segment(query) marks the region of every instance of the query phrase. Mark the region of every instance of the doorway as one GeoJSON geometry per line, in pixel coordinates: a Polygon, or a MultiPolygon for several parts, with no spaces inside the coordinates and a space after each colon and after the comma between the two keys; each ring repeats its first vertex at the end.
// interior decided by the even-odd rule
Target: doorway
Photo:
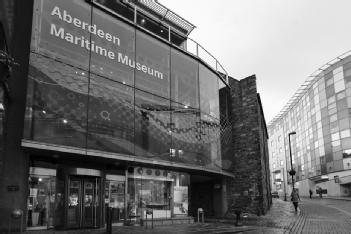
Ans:
{"type": "Polygon", "coordinates": [[[70,176],[68,182],[68,194],[66,214],[66,222],[68,228],[89,228],[98,227],[100,223],[99,217],[100,217],[101,208],[100,195],[99,197],[100,191],[99,191],[101,179],[96,177],[70,176]]]}

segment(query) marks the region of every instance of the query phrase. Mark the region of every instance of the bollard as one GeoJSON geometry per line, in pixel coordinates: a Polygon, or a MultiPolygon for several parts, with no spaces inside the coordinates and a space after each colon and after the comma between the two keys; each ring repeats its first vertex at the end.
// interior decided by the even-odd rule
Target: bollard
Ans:
{"type": "Polygon", "coordinates": [[[197,221],[199,224],[200,220],[200,214],[202,217],[202,223],[204,223],[204,210],[202,208],[198,208],[197,215],[197,221]]]}
{"type": "Polygon", "coordinates": [[[149,216],[147,215],[151,215],[152,230],[153,228],[153,221],[154,223],[153,214],[153,210],[151,209],[147,209],[146,212],[146,216],[145,214],[146,219],[146,230],[148,228],[147,225],[148,227],[148,222],[147,221],[148,221],[147,217],[149,216]]]}
{"type": "Polygon", "coordinates": [[[20,233],[22,233],[23,225],[23,211],[20,209],[15,209],[11,212],[11,216],[9,224],[9,233],[11,233],[11,229],[12,219],[19,219],[20,217],[20,233]]]}
{"type": "Polygon", "coordinates": [[[113,209],[112,207],[108,207],[107,209],[106,220],[106,233],[108,234],[112,234],[112,215],[113,209]]]}

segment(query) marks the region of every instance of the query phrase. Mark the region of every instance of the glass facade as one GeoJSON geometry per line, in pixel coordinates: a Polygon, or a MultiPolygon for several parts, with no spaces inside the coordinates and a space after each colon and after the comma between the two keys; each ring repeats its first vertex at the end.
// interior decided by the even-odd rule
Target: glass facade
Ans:
{"type": "Polygon", "coordinates": [[[222,148],[228,146],[220,141],[228,126],[227,107],[227,99],[219,96],[228,88],[215,72],[181,50],[152,36],[138,30],[134,27],[82,0],[68,1],[50,0],[52,1],[35,0],[27,96],[27,103],[24,135],[24,139],[65,147],[76,147],[88,152],[92,150],[134,156],[138,158],[149,158],[189,164],[217,170],[222,170],[222,148]]]}
{"type": "MultiPolygon", "coordinates": [[[[278,154],[286,158],[287,169],[290,170],[290,166],[288,133],[296,130],[296,135],[291,135],[292,157],[292,162],[293,166],[296,171],[296,180],[301,181],[310,178],[314,178],[319,176],[351,169],[351,139],[350,128],[351,120],[350,116],[351,106],[351,57],[349,56],[332,65],[326,70],[321,72],[295,105],[278,120],[274,122],[269,126],[270,138],[269,143],[271,158],[276,159],[278,154]],[[277,144],[278,137],[283,137],[281,143],[277,144]],[[283,148],[280,152],[278,146],[283,148]]],[[[279,160],[285,160],[285,158],[279,158],[279,160]]],[[[275,169],[280,168],[275,165],[275,169]]],[[[288,180],[292,180],[289,175],[288,180]]]]}

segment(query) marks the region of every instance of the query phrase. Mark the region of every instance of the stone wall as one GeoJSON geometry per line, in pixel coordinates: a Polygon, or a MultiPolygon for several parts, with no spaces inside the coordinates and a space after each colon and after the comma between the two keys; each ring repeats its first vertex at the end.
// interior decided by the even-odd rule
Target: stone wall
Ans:
{"type": "Polygon", "coordinates": [[[228,187],[228,193],[227,197],[228,203],[228,207],[227,216],[233,216],[235,211],[239,209],[259,215],[264,214],[269,208],[271,204],[269,176],[269,163],[268,159],[267,132],[263,113],[259,95],[257,94],[256,79],[255,74],[240,81],[230,78],[231,94],[231,106],[232,130],[232,151],[233,149],[231,172],[235,175],[235,179],[228,179],[227,183],[228,187]]]}

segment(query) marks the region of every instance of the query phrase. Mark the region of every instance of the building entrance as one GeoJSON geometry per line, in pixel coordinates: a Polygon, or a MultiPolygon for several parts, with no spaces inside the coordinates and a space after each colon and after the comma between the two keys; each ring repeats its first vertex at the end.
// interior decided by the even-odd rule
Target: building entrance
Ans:
{"type": "Polygon", "coordinates": [[[98,227],[100,222],[99,218],[101,210],[100,195],[100,191],[99,191],[101,180],[100,178],[80,176],[70,176],[68,183],[68,194],[66,214],[67,226],[69,228],[87,228],[98,227]]]}

